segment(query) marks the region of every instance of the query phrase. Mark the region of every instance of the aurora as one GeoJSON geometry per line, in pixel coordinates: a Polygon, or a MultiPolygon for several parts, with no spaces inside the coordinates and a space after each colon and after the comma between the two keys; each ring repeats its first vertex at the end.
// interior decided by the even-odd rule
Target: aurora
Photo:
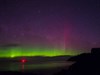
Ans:
{"type": "Polygon", "coordinates": [[[0,48],[0,57],[10,57],[11,58],[25,56],[46,56],[51,57],[55,56],[68,55],[77,55],[79,52],[69,49],[67,50],[63,50],[52,48],[43,48],[39,47],[41,48],[37,47],[9,47],[5,48],[0,48]]]}

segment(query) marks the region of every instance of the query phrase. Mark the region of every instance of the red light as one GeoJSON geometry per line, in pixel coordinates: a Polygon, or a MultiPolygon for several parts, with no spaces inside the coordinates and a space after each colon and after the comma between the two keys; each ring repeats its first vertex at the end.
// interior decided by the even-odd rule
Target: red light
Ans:
{"type": "Polygon", "coordinates": [[[24,63],[28,60],[25,59],[21,59],[21,62],[24,63]]]}

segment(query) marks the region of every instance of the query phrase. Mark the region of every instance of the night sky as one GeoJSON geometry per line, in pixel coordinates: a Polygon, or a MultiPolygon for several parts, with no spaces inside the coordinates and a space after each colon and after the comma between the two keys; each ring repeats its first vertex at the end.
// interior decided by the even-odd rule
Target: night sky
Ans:
{"type": "Polygon", "coordinates": [[[68,48],[84,51],[82,52],[88,51],[93,47],[100,47],[100,1],[98,0],[0,0],[0,45],[12,44],[27,45],[34,45],[39,46],[54,47],[67,49],[68,48]]]}

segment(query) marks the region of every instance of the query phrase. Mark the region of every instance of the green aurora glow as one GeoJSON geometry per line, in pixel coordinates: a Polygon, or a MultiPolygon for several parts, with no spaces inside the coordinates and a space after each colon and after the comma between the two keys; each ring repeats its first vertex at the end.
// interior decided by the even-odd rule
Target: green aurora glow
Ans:
{"type": "Polygon", "coordinates": [[[36,48],[29,47],[25,48],[27,47],[8,47],[6,48],[0,48],[0,57],[13,57],[11,58],[15,57],[28,56],[46,56],[51,57],[55,56],[68,55],[76,55],[80,53],[73,50],[68,50],[64,51],[66,50],[54,49],[43,48],[35,47],[36,48]]]}

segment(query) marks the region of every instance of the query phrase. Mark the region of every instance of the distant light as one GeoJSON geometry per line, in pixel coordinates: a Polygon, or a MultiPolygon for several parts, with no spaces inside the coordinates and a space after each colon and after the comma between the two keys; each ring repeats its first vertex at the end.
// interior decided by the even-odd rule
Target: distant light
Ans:
{"type": "Polygon", "coordinates": [[[25,59],[21,59],[22,64],[23,63],[27,62],[27,60],[25,59]]]}

